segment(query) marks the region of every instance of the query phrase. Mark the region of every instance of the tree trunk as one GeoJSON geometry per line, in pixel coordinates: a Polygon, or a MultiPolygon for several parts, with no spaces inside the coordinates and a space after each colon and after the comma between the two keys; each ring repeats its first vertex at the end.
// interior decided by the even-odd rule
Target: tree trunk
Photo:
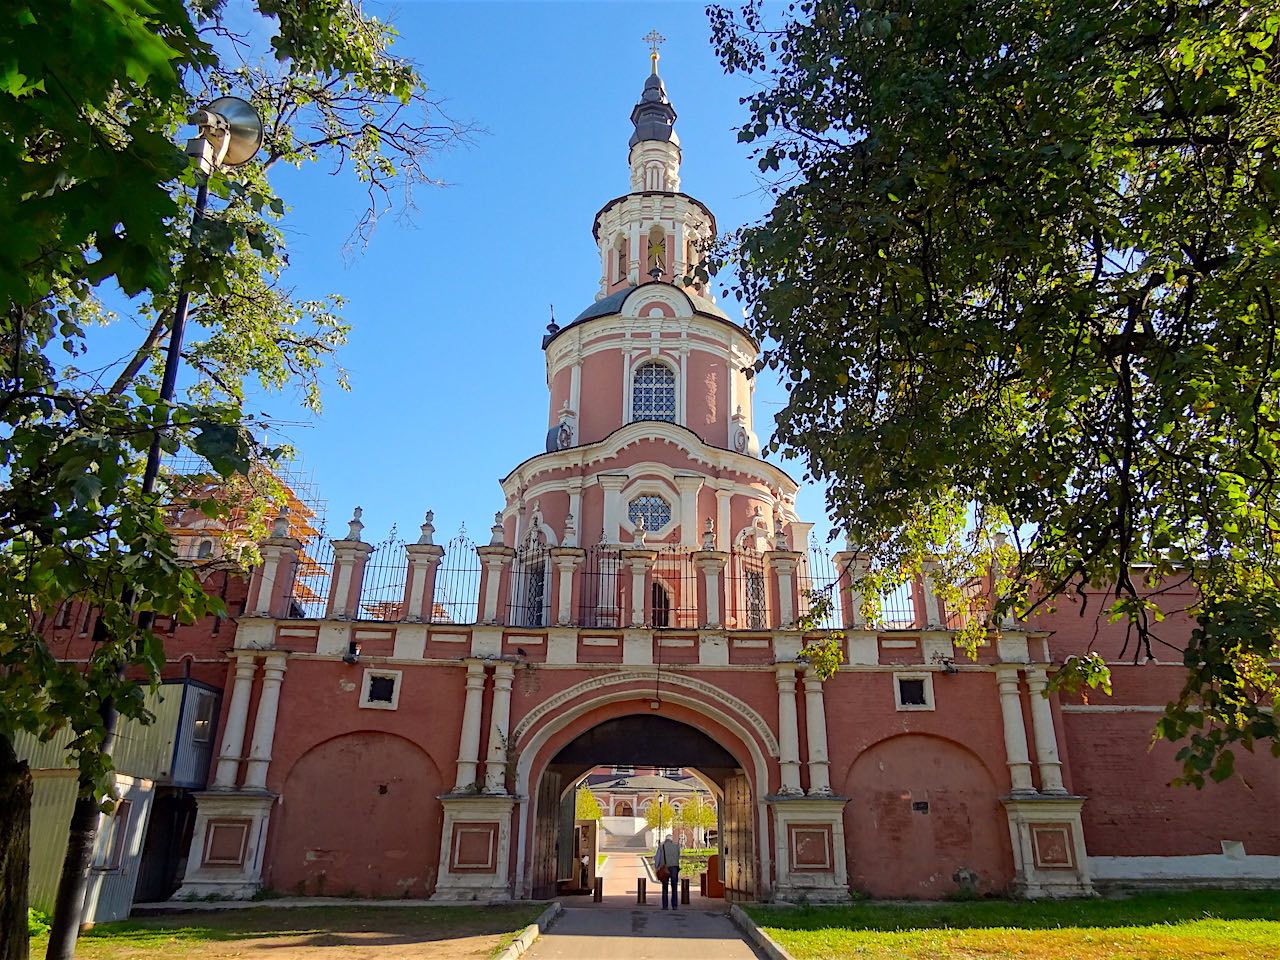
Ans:
{"type": "MultiPolygon", "coordinates": [[[[81,926],[85,898],[101,809],[91,784],[79,783],[80,793],[75,803],[71,818],[66,851],[55,902],[46,960],[74,960],[75,948],[81,926]]],[[[100,710],[105,732],[102,747],[103,754],[110,756],[114,744],[118,715],[112,699],[108,697],[103,701],[100,710]]]]}
{"type": "Polygon", "coordinates": [[[32,781],[27,763],[18,759],[8,737],[0,735],[0,960],[27,960],[29,952],[27,924],[28,888],[30,857],[30,820],[32,793],[32,781]]]}

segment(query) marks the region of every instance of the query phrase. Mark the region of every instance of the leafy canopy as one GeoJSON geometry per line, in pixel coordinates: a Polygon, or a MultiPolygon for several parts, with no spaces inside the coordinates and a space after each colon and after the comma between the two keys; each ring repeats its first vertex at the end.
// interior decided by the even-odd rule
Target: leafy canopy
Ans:
{"type": "Polygon", "coordinates": [[[575,820],[598,820],[605,814],[598,800],[588,787],[584,785],[579,787],[575,795],[575,820]]]}
{"type": "Polygon", "coordinates": [[[237,500],[261,501],[277,493],[251,465],[278,454],[253,440],[258,423],[244,409],[246,390],[293,387],[310,408],[318,404],[321,378],[347,333],[338,295],[301,298],[283,283],[287,258],[280,223],[287,209],[267,178],[272,165],[324,161],[367,186],[369,202],[355,233],[365,237],[381,213],[427,177],[430,156],[466,134],[436,108],[416,67],[391,53],[395,32],[348,0],[225,2],[221,0],[74,0],[55,4],[18,1],[0,6],[0,218],[7,226],[0,252],[0,654],[0,739],[25,731],[44,738],[70,726],[82,797],[103,797],[109,788],[108,715],[144,716],[141,681],[156,680],[165,659],[161,640],[148,626],[152,613],[187,623],[224,610],[221,601],[204,593],[198,571],[178,557],[166,527],[166,505],[175,500],[217,517],[244,507],[237,500]],[[209,213],[191,233],[195,173],[180,146],[192,111],[228,92],[250,99],[266,124],[263,148],[254,162],[213,176],[209,213]],[[211,488],[207,478],[167,476],[154,496],[140,492],[141,467],[156,427],[167,422],[165,452],[193,451],[240,496],[190,494],[211,488]],[[191,294],[191,322],[182,355],[189,391],[170,404],[159,401],[159,365],[179,288],[191,294]],[[74,604],[91,611],[88,662],[58,662],[48,628],[74,604]],[[138,330],[126,356],[94,335],[96,326],[138,330]],[[127,321],[107,308],[127,299],[127,321]]]}
{"type": "MultiPolygon", "coordinates": [[[[1182,740],[1183,780],[1197,784],[1231,775],[1234,746],[1266,741],[1280,754],[1274,713],[1280,613],[1277,492],[1280,458],[1277,291],[1280,263],[1276,0],[1177,2],[878,0],[794,3],[769,23],[755,0],[738,11],[709,7],[714,42],[726,69],[758,75],[739,140],[752,143],[774,199],[771,212],[720,252],[737,267],[736,292],[751,305],[754,332],[772,343],[762,362],[784,370],[790,400],[778,418],[777,448],[807,456],[812,478],[828,484],[831,510],[872,563],[864,587],[874,596],[936,554],[935,580],[949,604],[984,608],[961,639],[972,647],[1005,619],[1066,598],[1128,624],[1126,649],[1105,655],[1183,657],[1186,685],[1159,724],[1158,735],[1182,740]],[[1190,581],[1196,627],[1188,639],[1162,625],[1172,587],[1190,581]]],[[[1100,653],[1070,661],[1063,679],[1107,682],[1100,653]]]]}

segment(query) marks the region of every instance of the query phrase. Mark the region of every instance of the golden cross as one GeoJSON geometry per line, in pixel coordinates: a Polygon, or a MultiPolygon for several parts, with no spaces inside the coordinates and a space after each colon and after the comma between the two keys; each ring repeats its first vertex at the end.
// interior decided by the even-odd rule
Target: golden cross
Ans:
{"type": "Polygon", "coordinates": [[[650,31],[647,35],[641,38],[645,42],[651,46],[651,57],[653,72],[657,74],[657,62],[659,58],[658,47],[667,40],[655,30],[650,31]]]}

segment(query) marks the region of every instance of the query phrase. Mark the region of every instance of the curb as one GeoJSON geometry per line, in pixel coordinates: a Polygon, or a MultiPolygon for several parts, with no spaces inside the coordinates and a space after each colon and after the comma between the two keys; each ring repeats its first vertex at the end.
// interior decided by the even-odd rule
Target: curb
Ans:
{"type": "Polygon", "coordinates": [[[559,901],[555,901],[532,923],[525,928],[512,943],[496,956],[493,960],[517,960],[531,947],[538,937],[547,932],[563,911],[563,907],[559,901]]]}
{"type": "Polygon", "coordinates": [[[760,927],[754,921],[736,902],[731,907],[729,913],[731,920],[760,950],[770,960],[794,960],[794,958],[760,927]]]}

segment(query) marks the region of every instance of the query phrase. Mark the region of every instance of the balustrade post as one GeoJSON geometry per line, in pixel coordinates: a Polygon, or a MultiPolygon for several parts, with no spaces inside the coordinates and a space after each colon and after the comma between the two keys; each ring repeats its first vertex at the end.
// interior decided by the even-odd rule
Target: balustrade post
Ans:
{"type": "MultiPolygon", "coordinates": [[[[646,549],[628,549],[622,551],[622,557],[631,569],[631,593],[630,627],[644,627],[649,619],[649,580],[652,568],[657,556],[657,551],[646,549]]],[[[639,541],[643,543],[642,536],[639,541]]]]}
{"type": "Polygon", "coordinates": [[[704,583],[705,603],[703,607],[703,625],[716,630],[722,626],[724,606],[722,602],[724,581],[724,571],[729,557],[727,553],[710,550],[704,550],[693,553],[692,558],[697,568],[702,572],[704,583]]]}
{"type": "Polygon", "coordinates": [[[501,510],[495,514],[495,523],[491,529],[491,540],[488,545],[477,547],[476,551],[482,564],[481,585],[481,622],[490,625],[497,624],[499,620],[499,607],[500,591],[505,571],[514,559],[517,551],[504,545],[504,533],[501,510]]]}
{"type": "Polygon", "coordinates": [[[790,629],[795,627],[796,611],[795,600],[797,595],[796,582],[796,574],[802,555],[798,551],[782,550],[773,550],[766,554],[768,567],[773,570],[777,601],[777,627],[781,629],[790,629]]]}
{"type": "Polygon", "coordinates": [[[443,547],[434,544],[433,512],[428,510],[418,542],[406,546],[407,568],[405,595],[402,614],[402,619],[407,622],[431,622],[434,618],[434,605],[435,584],[439,566],[444,553],[443,547]]]}
{"type": "Polygon", "coordinates": [[[334,552],[333,578],[326,616],[332,619],[357,619],[363,584],[364,569],[374,548],[360,539],[364,525],[361,521],[362,508],[356,506],[346,538],[332,541],[334,552]]]}
{"type": "Polygon", "coordinates": [[[290,536],[288,530],[288,506],[282,506],[274,523],[271,537],[262,542],[259,547],[262,562],[254,571],[251,582],[247,607],[251,616],[264,617],[286,616],[285,598],[291,593],[297,570],[301,541],[290,536]]]}
{"type": "Polygon", "coordinates": [[[857,585],[868,569],[869,561],[867,556],[846,549],[834,555],[833,560],[836,566],[841,622],[844,629],[864,629],[866,622],[862,612],[863,596],[857,585]]]}
{"type": "Polygon", "coordinates": [[[555,598],[555,609],[552,613],[552,621],[561,627],[574,623],[574,589],[577,567],[584,560],[586,553],[584,549],[566,546],[551,548],[549,552],[554,567],[556,579],[555,598]]]}

